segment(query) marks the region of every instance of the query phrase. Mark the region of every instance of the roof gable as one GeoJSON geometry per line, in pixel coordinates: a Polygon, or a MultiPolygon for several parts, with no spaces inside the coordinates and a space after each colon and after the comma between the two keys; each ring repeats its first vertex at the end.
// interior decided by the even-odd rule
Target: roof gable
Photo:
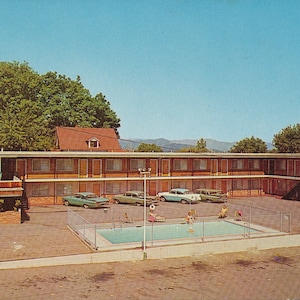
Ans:
{"type": "Polygon", "coordinates": [[[113,128],[93,128],[71,127],[56,127],[56,148],[61,151],[122,151],[117,136],[113,128]]]}

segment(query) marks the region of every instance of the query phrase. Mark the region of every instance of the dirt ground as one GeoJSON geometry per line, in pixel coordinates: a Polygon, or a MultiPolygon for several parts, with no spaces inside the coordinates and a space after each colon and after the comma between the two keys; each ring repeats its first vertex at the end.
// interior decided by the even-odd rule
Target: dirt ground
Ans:
{"type": "MultiPolygon", "coordinates": [[[[0,270],[0,276],[1,288],[0,299],[180,299],[283,299],[300,299],[299,279],[300,275],[300,247],[286,248],[282,244],[282,248],[262,251],[254,251],[216,255],[206,255],[183,258],[80,265],[60,266],[11,270],[0,270]]],[[[44,207],[31,207],[29,211],[30,221],[17,225],[0,225],[1,234],[0,239],[0,261],[15,260],[29,258],[46,257],[93,252],[66,228],[67,215],[65,206],[46,206],[44,207]]],[[[268,197],[254,197],[256,198],[228,199],[229,214],[235,209],[247,204],[290,212],[292,216],[292,233],[300,234],[300,201],[289,201],[268,197]]],[[[137,220],[142,219],[143,213],[143,208],[123,205],[112,205],[106,212],[102,209],[96,210],[86,210],[79,208],[73,208],[92,222],[122,221],[125,211],[137,220]]],[[[160,214],[170,218],[178,218],[183,217],[188,209],[181,204],[163,203],[156,208],[160,214]]],[[[202,203],[192,207],[197,209],[198,216],[215,215],[222,204],[202,203]]]]}

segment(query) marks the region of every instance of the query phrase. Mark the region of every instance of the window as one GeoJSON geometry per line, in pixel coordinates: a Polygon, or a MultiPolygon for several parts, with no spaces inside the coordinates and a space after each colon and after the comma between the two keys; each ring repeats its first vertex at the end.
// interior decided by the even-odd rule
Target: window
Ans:
{"type": "Polygon", "coordinates": [[[89,149],[90,148],[99,148],[100,144],[99,140],[97,138],[93,138],[87,141],[89,149]]]}
{"type": "Polygon", "coordinates": [[[141,169],[145,168],[145,160],[143,159],[130,159],[130,170],[133,171],[138,171],[136,170],[141,169]]]}
{"type": "Polygon", "coordinates": [[[57,195],[69,195],[73,194],[73,185],[70,183],[57,183],[56,187],[56,191],[57,195]]]}
{"type": "Polygon", "coordinates": [[[50,171],[50,160],[48,159],[33,159],[32,162],[32,170],[35,172],[46,172],[50,171]]]}
{"type": "Polygon", "coordinates": [[[122,169],[122,160],[120,159],[110,159],[106,160],[106,170],[109,171],[121,171],[122,169]]]}
{"type": "Polygon", "coordinates": [[[117,194],[121,193],[121,183],[119,182],[107,182],[106,185],[106,192],[104,193],[109,194],[117,194]]]}
{"type": "Polygon", "coordinates": [[[49,184],[34,184],[32,188],[32,196],[34,197],[45,196],[49,196],[49,184]]]}
{"type": "Polygon", "coordinates": [[[278,160],[278,169],[281,170],[286,170],[286,160],[280,159],[282,160],[278,160]]]}
{"type": "Polygon", "coordinates": [[[234,159],[232,162],[232,169],[235,170],[243,170],[244,168],[244,164],[243,160],[239,159],[234,159]]]}
{"type": "Polygon", "coordinates": [[[249,189],[254,190],[258,190],[259,188],[259,180],[255,179],[251,180],[249,182],[249,189]]]}
{"type": "Polygon", "coordinates": [[[185,159],[175,159],[174,162],[174,170],[180,171],[187,170],[187,160],[185,159]]]}
{"type": "Polygon", "coordinates": [[[260,168],[260,160],[256,159],[252,160],[252,169],[255,170],[259,170],[260,168]]]}
{"type": "Polygon", "coordinates": [[[243,190],[243,180],[234,180],[233,183],[233,190],[243,190]]]}
{"type": "Polygon", "coordinates": [[[207,170],[207,160],[205,159],[195,159],[193,162],[193,166],[194,170],[207,170]]]}
{"type": "Polygon", "coordinates": [[[74,160],[72,159],[57,159],[56,164],[56,170],[59,171],[73,171],[74,169],[74,160]]]}
{"type": "Polygon", "coordinates": [[[134,181],[130,182],[130,190],[137,191],[143,191],[144,189],[143,182],[137,182],[134,181]]]}
{"type": "Polygon", "coordinates": [[[172,186],[174,187],[172,188],[186,188],[186,181],[178,181],[180,180],[176,181],[178,180],[174,181],[172,186]]]}

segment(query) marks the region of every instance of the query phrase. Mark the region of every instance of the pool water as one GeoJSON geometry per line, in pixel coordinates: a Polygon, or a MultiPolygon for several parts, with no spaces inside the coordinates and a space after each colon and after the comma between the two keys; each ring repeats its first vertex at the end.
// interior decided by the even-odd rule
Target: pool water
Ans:
{"type": "MultiPolygon", "coordinates": [[[[194,223],[193,225],[185,224],[169,224],[149,226],[146,227],[146,241],[159,240],[166,240],[190,238],[198,238],[210,236],[237,235],[248,233],[249,229],[244,226],[224,221],[218,221],[214,222],[194,223]]],[[[126,228],[104,229],[98,229],[97,233],[101,235],[113,244],[117,244],[137,242],[143,241],[144,231],[144,227],[124,227],[126,228]]],[[[250,233],[259,231],[250,228],[250,233]]]]}

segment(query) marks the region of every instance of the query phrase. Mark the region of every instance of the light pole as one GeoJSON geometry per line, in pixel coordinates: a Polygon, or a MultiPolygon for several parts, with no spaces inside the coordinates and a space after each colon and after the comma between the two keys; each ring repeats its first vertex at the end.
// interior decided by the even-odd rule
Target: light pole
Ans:
{"type": "Polygon", "coordinates": [[[150,177],[151,168],[139,168],[140,176],[143,176],[144,182],[143,186],[144,186],[144,222],[144,232],[143,243],[143,247],[144,259],[148,258],[147,257],[146,250],[146,221],[147,217],[146,210],[146,194],[147,196],[146,180],[147,176],[150,177]]]}

